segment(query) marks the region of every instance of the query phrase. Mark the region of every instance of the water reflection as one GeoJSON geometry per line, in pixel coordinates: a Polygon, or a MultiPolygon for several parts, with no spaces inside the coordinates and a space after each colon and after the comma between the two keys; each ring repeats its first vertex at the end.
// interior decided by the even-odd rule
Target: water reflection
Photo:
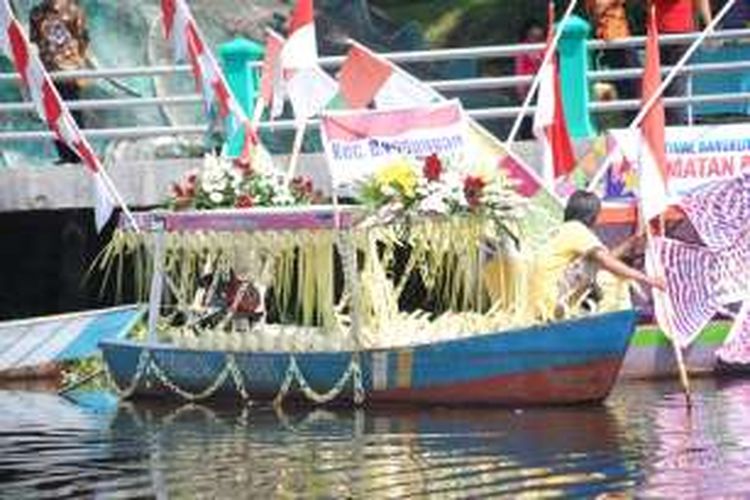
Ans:
{"type": "Polygon", "coordinates": [[[739,495],[750,492],[750,468],[750,382],[719,386],[710,382],[696,384],[695,410],[688,416],[676,387],[670,384],[623,385],[605,407],[515,411],[495,409],[398,408],[356,411],[330,410],[276,412],[270,407],[221,408],[118,403],[105,393],[77,394],[77,403],[46,393],[0,392],[0,478],[4,482],[0,498],[58,498],[62,496],[190,498],[293,497],[301,496],[374,498],[415,497],[539,496],[606,497],[619,494],[661,498],[739,495]]]}
{"type": "Polygon", "coordinates": [[[158,487],[178,495],[197,489],[207,496],[223,496],[248,487],[259,495],[283,495],[306,492],[314,495],[400,497],[429,494],[442,495],[520,494],[530,492],[589,494],[627,474],[617,445],[618,423],[606,409],[573,409],[514,412],[509,410],[397,409],[370,411],[332,411],[294,412],[280,415],[268,407],[238,411],[210,409],[198,406],[170,407],[123,405],[112,425],[115,440],[140,433],[148,443],[152,468],[163,472],[158,487]],[[189,477],[188,491],[181,491],[180,477],[189,477]],[[200,466],[192,465],[200,456],[200,466]]]}

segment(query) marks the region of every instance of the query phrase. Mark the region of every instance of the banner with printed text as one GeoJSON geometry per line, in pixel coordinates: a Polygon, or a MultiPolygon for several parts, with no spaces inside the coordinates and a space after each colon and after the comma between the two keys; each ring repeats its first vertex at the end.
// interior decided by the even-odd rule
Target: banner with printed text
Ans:
{"type": "MultiPolygon", "coordinates": [[[[678,204],[686,194],[708,183],[723,180],[730,180],[750,171],[750,125],[739,124],[731,125],[683,127],[668,127],[666,131],[666,150],[669,178],[668,186],[671,203],[678,204]]],[[[634,196],[641,145],[639,131],[631,132],[627,130],[610,130],[608,144],[610,151],[617,148],[612,165],[606,177],[604,198],[628,198],[634,196]]]]}
{"type": "Polygon", "coordinates": [[[419,160],[435,153],[444,158],[457,158],[467,153],[467,125],[459,102],[454,100],[415,108],[334,112],[324,114],[321,121],[322,138],[325,151],[332,175],[337,185],[345,188],[353,185],[383,166],[400,158],[413,158],[419,160]]]}

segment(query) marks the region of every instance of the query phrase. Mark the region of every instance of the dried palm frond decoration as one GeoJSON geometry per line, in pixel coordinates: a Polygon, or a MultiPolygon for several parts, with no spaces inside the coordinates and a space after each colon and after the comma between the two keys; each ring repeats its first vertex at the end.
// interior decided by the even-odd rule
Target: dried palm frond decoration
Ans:
{"type": "MultiPolygon", "coordinates": [[[[144,227],[149,227],[149,217],[163,220],[164,271],[172,289],[163,306],[165,335],[188,346],[218,345],[224,348],[306,350],[396,346],[491,332],[529,324],[527,299],[528,267],[522,258],[530,249],[524,247],[523,221],[534,211],[498,173],[461,173],[443,165],[440,159],[432,156],[421,165],[401,161],[375,173],[360,189],[363,205],[336,207],[327,206],[251,208],[167,212],[144,214],[144,227]],[[262,307],[240,328],[237,289],[255,289],[262,307]],[[355,313],[358,317],[358,332],[352,333],[355,313]],[[354,264],[347,272],[347,251],[354,264]]],[[[108,279],[121,284],[126,261],[145,298],[153,264],[146,249],[154,245],[158,232],[137,233],[119,228],[96,264],[108,279]]],[[[211,159],[211,172],[219,170],[211,159]]]]}

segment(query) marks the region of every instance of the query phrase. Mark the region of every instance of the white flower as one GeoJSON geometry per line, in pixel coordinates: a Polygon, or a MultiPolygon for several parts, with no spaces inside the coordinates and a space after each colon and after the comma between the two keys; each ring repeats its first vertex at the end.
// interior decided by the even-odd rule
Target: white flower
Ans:
{"type": "Polygon", "coordinates": [[[203,171],[208,172],[220,172],[222,169],[219,159],[215,156],[207,153],[204,157],[203,171]]]}
{"type": "Polygon", "coordinates": [[[233,168],[230,172],[230,178],[231,186],[234,191],[238,191],[242,182],[243,178],[243,174],[238,170],[233,168]]]}
{"type": "Polygon", "coordinates": [[[217,204],[221,204],[224,200],[224,195],[220,192],[216,191],[209,193],[209,199],[212,203],[217,204]]]}
{"type": "Polygon", "coordinates": [[[274,205],[290,205],[294,204],[294,198],[287,192],[280,192],[275,194],[272,198],[271,203],[274,205]]]}
{"type": "Polygon", "coordinates": [[[398,191],[393,187],[389,185],[385,185],[381,186],[381,192],[384,196],[389,197],[394,197],[398,195],[398,191]]]}
{"type": "Polygon", "coordinates": [[[446,214],[450,212],[450,208],[441,194],[435,193],[423,199],[419,204],[419,210],[425,213],[446,214]]]}

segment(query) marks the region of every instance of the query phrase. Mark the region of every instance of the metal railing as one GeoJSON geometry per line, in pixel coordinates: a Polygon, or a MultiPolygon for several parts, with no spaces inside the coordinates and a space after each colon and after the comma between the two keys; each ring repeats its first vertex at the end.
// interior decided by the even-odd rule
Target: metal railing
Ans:
{"type": "MultiPolygon", "coordinates": [[[[387,53],[385,57],[399,64],[431,63],[470,59],[474,60],[508,58],[545,48],[543,44],[506,45],[387,53]]],[[[150,107],[195,106],[197,110],[202,98],[196,93],[190,93],[155,97],[118,97],[72,101],[68,104],[72,110],[128,109],[150,107]]],[[[161,65],[148,67],[116,68],[59,72],[52,75],[55,80],[82,79],[110,79],[140,77],[155,77],[184,74],[187,79],[190,69],[188,65],[161,65]]],[[[113,140],[175,135],[201,135],[206,133],[207,127],[202,123],[184,125],[84,129],[88,138],[113,140]]],[[[431,81],[427,82],[436,90],[447,93],[485,91],[509,89],[530,84],[533,76],[489,76],[485,77],[431,81]]],[[[704,95],[694,95],[690,91],[687,96],[665,98],[665,106],[687,106],[689,116],[693,115],[692,106],[701,104],[750,102],[750,92],[740,92],[704,95]]],[[[692,88],[691,78],[695,75],[750,71],[750,60],[721,63],[695,63],[683,68],[682,73],[688,76],[688,90],[692,88]]],[[[517,105],[466,109],[469,116],[479,120],[514,118],[521,111],[517,105]]],[[[624,68],[626,69],[590,71],[587,77],[590,82],[636,79],[642,75],[642,68],[624,68]]],[[[590,102],[589,109],[593,114],[638,109],[641,103],[636,100],[616,100],[605,102],[590,102]]],[[[47,131],[2,131],[0,135],[0,143],[24,141],[47,141],[53,136],[47,131]]],[[[601,50],[643,47],[646,37],[633,37],[611,42],[592,40],[587,43],[589,50],[601,50]]],[[[750,41],[750,29],[735,29],[715,32],[709,36],[709,40],[723,42],[750,41]]],[[[0,102],[0,114],[11,113],[32,112],[34,108],[31,102],[0,102]]],[[[680,34],[659,37],[662,44],[689,44],[698,34],[680,34]]],[[[273,123],[261,122],[261,127],[276,130],[290,130],[294,128],[294,120],[280,120],[273,123]]],[[[320,65],[330,68],[340,66],[344,59],[343,55],[320,58],[320,65]]],[[[0,82],[14,81],[20,77],[14,73],[0,73],[0,82]]],[[[261,63],[257,62],[250,65],[258,68],[261,63]]],[[[661,69],[665,73],[671,68],[665,67],[661,69]]],[[[527,113],[535,112],[532,106],[527,113]]],[[[318,123],[313,120],[310,124],[314,126],[318,123]]]]}

